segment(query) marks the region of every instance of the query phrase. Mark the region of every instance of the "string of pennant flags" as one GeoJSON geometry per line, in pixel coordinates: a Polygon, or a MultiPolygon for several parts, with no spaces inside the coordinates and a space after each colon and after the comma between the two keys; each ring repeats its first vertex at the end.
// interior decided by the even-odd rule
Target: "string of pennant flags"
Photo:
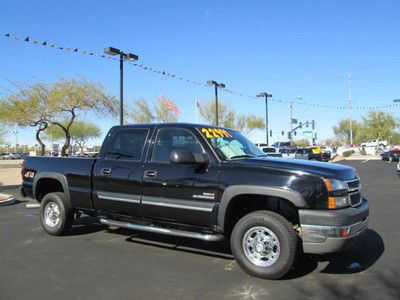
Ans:
{"type": "MultiPolygon", "coordinates": [[[[32,39],[28,36],[21,38],[8,33],[3,37],[19,42],[23,42],[35,45],[52,48],[61,51],[68,52],[97,57],[110,60],[119,61],[119,58],[109,55],[92,51],[69,46],[62,46],[54,42],[49,42],[45,40],[40,41],[38,40],[32,39]]],[[[135,67],[141,68],[143,70],[179,80],[192,85],[208,88],[212,88],[208,84],[195,81],[161,69],[156,67],[146,65],[126,60],[125,62],[135,67]]],[[[350,106],[331,105],[317,104],[296,100],[290,101],[272,98],[268,100],[279,103],[306,105],[319,108],[329,109],[348,110],[350,106]]],[[[351,109],[358,110],[366,110],[390,108],[400,106],[400,103],[393,103],[391,104],[367,106],[352,106],[351,109]]],[[[226,93],[254,100],[259,99],[255,96],[247,95],[247,94],[226,88],[219,88],[226,93]]]]}

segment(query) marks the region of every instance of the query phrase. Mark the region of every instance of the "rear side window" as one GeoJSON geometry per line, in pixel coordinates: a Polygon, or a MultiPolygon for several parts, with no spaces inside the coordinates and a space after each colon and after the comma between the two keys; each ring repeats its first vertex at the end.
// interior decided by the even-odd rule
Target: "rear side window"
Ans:
{"type": "Polygon", "coordinates": [[[115,134],[109,147],[106,156],[107,159],[119,159],[137,161],[141,160],[145,142],[148,134],[148,129],[130,129],[128,130],[121,130],[115,134]]]}

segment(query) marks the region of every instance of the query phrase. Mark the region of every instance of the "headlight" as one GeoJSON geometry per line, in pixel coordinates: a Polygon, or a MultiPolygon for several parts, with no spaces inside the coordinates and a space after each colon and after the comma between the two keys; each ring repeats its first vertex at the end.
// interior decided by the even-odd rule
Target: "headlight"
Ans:
{"type": "Polygon", "coordinates": [[[341,208],[345,207],[350,206],[350,199],[348,193],[349,188],[346,182],[334,179],[324,179],[324,182],[328,192],[328,208],[331,209],[341,208]]]}

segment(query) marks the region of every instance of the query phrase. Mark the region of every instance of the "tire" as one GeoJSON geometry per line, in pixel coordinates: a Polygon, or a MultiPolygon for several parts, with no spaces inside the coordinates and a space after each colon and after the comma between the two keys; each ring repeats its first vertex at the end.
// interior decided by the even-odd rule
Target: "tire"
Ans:
{"type": "Polygon", "coordinates": [[[231,249],[237,263],[246,273],[252,276],[264,279],[279,279],[292,269],[295,261],[298,243],[297,236],[291,224],[283,216],[271,211],[256,211],[241,218],[234,227],[231,237],[231,249]],[[248,241],[252,238],[259,241],[257,244],[248,241]],[[269,238],[271,242],[258,240],[269,238]],[[251,256],[252,252],[255,255],[251,256]]]}
{"type": "Polygon", "coordinates": [[[63,193],[59,192],[51,193],[44,196],[41,202],[40,211],[40,221],[43,228],[48,234],[56,236],[63,235],[67,234],[71,229],[73,224],[74,218],[74,213],[72,209],[67,196],[63,193]]]}

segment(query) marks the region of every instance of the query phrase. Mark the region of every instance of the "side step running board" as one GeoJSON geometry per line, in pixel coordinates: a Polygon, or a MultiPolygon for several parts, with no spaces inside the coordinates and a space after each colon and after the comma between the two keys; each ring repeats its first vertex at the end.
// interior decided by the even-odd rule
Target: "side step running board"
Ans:
{"type": "Polygon", "coordinates": [[[219,241],[224,239],[224,235],[220,234],[205,234],[197,232],[191,232],[182,230],[165,228],[129,223],[106,219],[100,219],[100,223],[104,225],[111,226],[115,226],[130,229],[151,232],[161,234],[192,238],[199,239],[205,241],[219,241]]]}

